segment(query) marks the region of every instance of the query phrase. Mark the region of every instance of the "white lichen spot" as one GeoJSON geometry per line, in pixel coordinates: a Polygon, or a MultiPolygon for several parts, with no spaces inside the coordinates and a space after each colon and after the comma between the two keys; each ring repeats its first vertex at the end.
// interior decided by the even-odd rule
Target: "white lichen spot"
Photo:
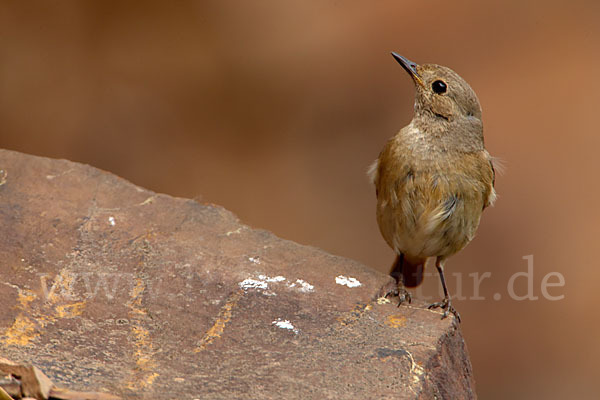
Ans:
{"type": "Polygon", "coordinates": [[[233,234],[237,234],[241,233],[242,228],[240,227],[238,228],[237,229],[233,231],[229,231],[224,234],[227,236],[231,236],[233,234]]]}
{"type": "Polygon", "coordinates": [[[239,286],[245,290],[250,289],[257,289],[264,290],[263,295],[268,296],[276,296],[275,292],[271,290],[269,285],[273,284],[284,283],[289,287],[304,293],[314,292],[314,286],[307,282],[301,279],[298,279],[292,283],[288,281],[286,277],[278,275],[279,276],[268,276],[260,273],[255,280],[255,278],[248,278],[238,284],[239,286]]]}
{"type": "Polygon", "coordinates": [[[239,283],[239,285],[243,290],[252,289],[267,289],[268,285],[265,281],[252,279],[253,278],[249,278],[239,283]]]}
{"type": "MultiPolygon", "coordinates": [[[[261,274],[262,275],[258,275],[258,279],[249,278],[239,283],[239,286],[245,290],[250,289],[260,289],[265,290],[269,289],[268,283],[272,283],[281,282],[286,280],[286,278],[282,276],[269,277],[269,276],[261,274]]],[[[263,294],[266,296],[274,296],[277,294],[272,291],[265,291],[263,294]]]]}
{"type": "Polygon", "coordinates": [[[141,206],[146,205],[152,203],[155,197],[154,195],[149,197],[142,202],[137,205],[141,206]]]}
{"type": "Polygon", "coordinates": [[[250,257],[247,259],[251,262],[256,264],[260,264],[260,259],[257,255],[257,257],[250,257]]]}
{"type": "Polygon", "coordinates": [[[314,286],[307,282],[301,279],[297,279],[296,282],[292,283],[288,285],[291,289],[292,288],[297,286],[299,291],[305,293],[313,292],[314,290],[314,286]]]}
{"type": "Polygon", "coordinates": [[[299,330],[293,326],[293,324],[288,320],[282,320],[281,318],[277,318],[279,319],[273,321],[272,324],[282,329],[292,330],[295,334],[298,334],[299,330]]]}
{"type": "Polygon", "coordinates": [[[357,279],[350,277],[348,277],[341,275],[335,278],[336,283],[340,285],[344,285],[350,288],[358,287],[362,285],[361,284],[357,279]]]}
{"type": "Polygon", "coordinates": [[[112,216],[111,215],[108,219],[108,221],[111,226],[115,226],[115,218],[112,216]]]}
{"type": "Polygon", "coordinates": [[[261,280],[268,282],[281,282],[286,280],[286,278],[282,276],[269,277],[269,276],[264,275],[260,275],[257,277],[261,280]]]}

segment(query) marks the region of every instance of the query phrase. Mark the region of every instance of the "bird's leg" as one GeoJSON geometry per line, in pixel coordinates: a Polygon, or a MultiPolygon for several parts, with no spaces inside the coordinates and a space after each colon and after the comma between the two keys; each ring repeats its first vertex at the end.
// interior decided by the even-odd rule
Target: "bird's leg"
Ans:
{"type": "Polygon", "coordinates": [[[451,312],[459,322],[461,322],[460,315],[452,305],[451,303],[451,299],[448,292],[445,280],[443,269],[444,260],[439,257],[436,260],[436,267],[438,271],[443,289],[444,293],[444,298],[441,302],[437,302],[432,304],[428,306],[429,309],[436,308],[441,308],[445,311],[442,316],[442,319],[446,318],[451,312]]]}
{"type": "Polygon", "coordinates": [[[384,296],[382,297],[394,296],[398,296],[399,300],[398,306],[406,302],[411,303],[412,299],[410,293],[406,289],[403,283],[402,278],[402,268],[404,257],[403,253],[397,256],[395,261],[390,274],[395,280],[395,285],[391,286],[387,286],[383,288],[384,296]]]}

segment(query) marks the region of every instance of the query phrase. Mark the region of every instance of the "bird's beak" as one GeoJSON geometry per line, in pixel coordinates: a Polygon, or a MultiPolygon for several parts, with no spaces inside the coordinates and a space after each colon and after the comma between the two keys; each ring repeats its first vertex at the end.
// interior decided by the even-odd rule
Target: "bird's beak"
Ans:
{"type": "Polygon", "coordinates": [[[417,64],[398,54],[392,51],[392,55],[396,60],[411,76],[415,82],[422,86],[425,86],[417,70],[417,64]]]}

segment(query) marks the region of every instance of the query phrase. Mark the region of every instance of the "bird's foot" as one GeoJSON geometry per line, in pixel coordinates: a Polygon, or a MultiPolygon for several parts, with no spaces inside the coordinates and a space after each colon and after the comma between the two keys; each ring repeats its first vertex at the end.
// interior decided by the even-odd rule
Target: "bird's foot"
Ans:
{"type": "Polygon", "coordinates": [[[398,301],[398,306],[404,303],[411,303],[412,299],[410,293],[406,289],[401,283],[399,284],[394,282],[390,282],[381,288],[379,297],[387,298],[390,297],[398,297],[399,303],[398,301]]]}
{"type": "Polygon", "coordinates": [[[398,286],[394,293],[395,296],[398,296],[398,308],[402,303],[406,303],[410,304],[412,300],[411,294],[407,291],[405,287],[401,286],[398,286]]]}
{"type": "Polygon", "coordinates": [[[450,313],[454,315],[457,321],[460,323],[461,321],[460,315],[454,307],[452,306],[450,298],[446,297],[441,302],[437,302],[429,305],[427,309],[442,308],[444,311],[441,319],[445,319],[450,313]]]}

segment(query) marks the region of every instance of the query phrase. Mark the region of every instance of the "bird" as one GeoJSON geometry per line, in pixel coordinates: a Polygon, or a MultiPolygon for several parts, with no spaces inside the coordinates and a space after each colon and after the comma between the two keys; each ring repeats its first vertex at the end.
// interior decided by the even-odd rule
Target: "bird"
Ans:
{"type": "Polygon", "coordinates": [[[381,235],[397,255],[389,274],[396,279],[396,286],[386,293],[399,296],[399,305],[412,299],[405,287],[417,287],[423,281],[423,272],[427,259],[434,258],[444,295],[441,301],[429,305],[429,309],[443,309],[442,320],[452,313],[460,323],[460,315],[453,306],[444,275],[444,267],[447,259],[461,250],[474,238],[483,211],[496,200],[494,160],[484,146],[482,111],[478,98],[469,84],[449,67],[433,64],[418,64],[392,51],[394,58],[412,78],[415,88],[414,114],[410,123],[389,139],[367,172],[376,188],[376,216],[381,235]]]}

